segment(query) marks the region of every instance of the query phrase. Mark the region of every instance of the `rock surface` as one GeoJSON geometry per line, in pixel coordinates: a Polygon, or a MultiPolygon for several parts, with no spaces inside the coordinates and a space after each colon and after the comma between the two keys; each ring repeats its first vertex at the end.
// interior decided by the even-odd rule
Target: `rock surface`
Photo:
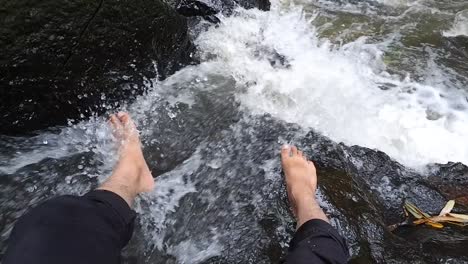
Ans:
{"type": "Polygon", "coordinates": [[[173,10],[170,6],[158,0],[131,1],[127,0],[90,1],[51,0],[41,1],[19,0],[17,1],[4,1],[0,10],[0,48],[2,52],[0,56],[0,91],[1,105],[0,133],[9,134],[21,133],[56,125],[66,124],[67,119],[78,119],[94,112],[104,111],[110,105],[114,106],[123,99],[130,99],[145,90],[145,85],[151,85],[149,80],[156,77],[163,78],[190,61],[192,47],[188,37],[186,19],[173,10]]]}
{"type": "Polygon", "coordinates": [[[432,170],[431,175],[428,179],[432,187],[440,191],[444,196],[448,200],[455,199],[457,204],[460,204],[468,207],[468,167],[461,163],[450,163],[443,165],[435,165],[431,166],[432,170]]]}
{"type": "Polygon", "coordinates": [[[187,17],[200,16],[211,22],[219,22],[212,16],[218,13],[222,13],[225,15],[231,15],[234,9],[239,6],[247,9],[256,8],[267,12],[270,8],[270,4],[269,0],[230,0],[226,1],[220,0],[209,1],[203,0],[179,0],[172,3],[179,13],[187,17]]]}

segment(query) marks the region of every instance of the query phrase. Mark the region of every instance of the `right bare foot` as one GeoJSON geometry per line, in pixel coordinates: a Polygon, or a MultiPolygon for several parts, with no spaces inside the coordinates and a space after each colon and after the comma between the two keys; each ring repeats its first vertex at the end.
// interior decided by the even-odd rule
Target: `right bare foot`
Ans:
{"type": "Polygon", "coordinates": [[[131,205],[136,195],[142,192],[148,192],[153,190],[155,184],[150,170],[144,158],[141,147],[138,131],[134,123],[128,114],[120,111],[117,115],[110,115],[110,121],[114,131],[114,135],[119,142],[119,160],[112,174],[98,189],[103,189],[111,191],[118,194],[123,198],[131,205]]]}
{"type": "Polygon", "coordinates": [[[299,151],[296,146],[283,145],[281,151],[281,155],[282,165],[285,176],[288,196],[293,212],[297,219],[298,227],[310,219],[317,218],[328,221],[325,215],[319,206],[315,198],[315,196],[317,185],[317,178],[316,169],[312,161],[308,160],[304,155],[302,151],[299,151]]]}
{"type": "Polygon", "coordinates": [[[281,152],[281,157],[283,170],[285,174],[286,183],[289,195],[292,200],[297,200],[295,196],[301,195],[305,195],[314,196],[316,191],[317,185],[317,179],[316,170],[314,164],[305,157],[302,151],[299,151],[296,146],[283,145],[281,152]]]}

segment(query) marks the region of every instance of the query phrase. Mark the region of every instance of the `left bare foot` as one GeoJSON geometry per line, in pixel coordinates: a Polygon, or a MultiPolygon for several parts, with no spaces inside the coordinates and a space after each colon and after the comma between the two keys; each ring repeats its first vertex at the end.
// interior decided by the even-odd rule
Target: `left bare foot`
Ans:
{"type": "Polygon", "coordinates": [[[136,195],[142,192],[148,192],[153,190],[155,183],[151,173],[143,155],[138,131],[134,123],[128,114],[124,112],[119,112],[118,114],[109,116],[114,131],[114,135],[119,142],[119,160],[112,174],[98,189],[108,190],[118,194],[122,197],[131,205],[136,195]]]}
{"type": "Polygon", "coordinates": [[[128,180],[135,181],[135,185],[137,193],[151,191],[154,187],[154,180],[142,153],[142,149],[138,131],[133,121],[127,113],[123,112],[120,112],[116,115],[111,115],[110,120],[114,129],[114,134],[120,144],[119,150],[120,154],[119,160],[115,172],[119,169],[128,170],[137,170],[138,173],[127,174],[128,180]],[[132,179],[131,175],[136,176],[136,178],[132,179]]]}

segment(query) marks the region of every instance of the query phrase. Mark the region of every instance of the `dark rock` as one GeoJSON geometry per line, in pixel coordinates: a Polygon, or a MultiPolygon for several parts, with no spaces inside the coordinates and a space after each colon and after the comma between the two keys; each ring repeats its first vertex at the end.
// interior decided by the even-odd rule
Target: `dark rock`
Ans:
{"type": "MultiPolygon", "coordinates": [[[[205,101],[196,103],[196,108],[180,110],[187,112],[176,112],[180,119],[177,123],[179,132],[171,133],[169,143],[161,142],[164,148],[181,149],[181,152],[170,153],[156,163],[166,166],[165,172],[183,163],[176,158],[182,153],[185,159],[194,153],[202,140],[209,138],[209,143],[199,153],[205,161],[216,160],[219,153],[227,153],[223,157],[224,165],[214,169],[205,164],[192,175],[203,175],[203,180],[197,182],[196,190],[208,190],[218,198],[210,204],[200,201],[197,194],[191,194],[180,202],[179,215],[190,215],[195,221],[187,224],[185,218],[178,219],[167,234],[165,240],[168,244],[176,245],[190,235],[196,237],[203,226],[224,226],[222,230],[232,228],[242,222],[241,215],[252,215],[248,206],[255,195],[262,196],[262,204],[256,211],[266,211],[253,231],[249,228],[243,239],[233,237],[231,242],[224,242],[230,250],[224,253],[227,260],[220,263],[229,263],[239,256],[229,253],[243,245],[245,257],[260,262],[265,259],[276,262],[286,253],[280,245],[274,229],[287,225],[284,221],[288,206],[282,182],[259,181],[266,172],[260,168],[263,161],[277,159],[278,139],[296,144],[316,163],[319,176],[319,188],[329,207],[326,212],[346,237],[353,253],[351,263],[386,263],[390,261],[397,263],[434,263],[445,257],[453,257],[459,260],[464,259],[463,251],[468,241],[466,232],[462,229],[449,227],[435,231],[424,226],[404,226],[392,232],[388,226],[405,220],[402,205],[406,198],[428,213],[437,214],[447,201],[441,189],[434,185],[432,178],[399,164],[383,152],[361,147],[338,144],[312,130],[305,135],[298,133],[301,129],[293,124],[288,124],[267,116],[238,121],[229,128],[203,124],[204,129],[193,125],[202,121],[201,117],[188,111],[202,112],[217,108],[212,115],[205,114],[203,120],[228,120],[234,106],[222,101],[228,110],[220,111],[220,102],[210,95],[213,105],[205,101]],[[235,189],[239,200],[246,199],[245,213],[229,216],[230,221],[224,222],[218,210],[229,205],[229,193],[235,189]],[[246,239],[253,237],[252,232],[268,238],[261,241],[246,239]],[[253,241],[263,251],[247,252],[245,248],[253,248],[253,241]],[[196,133],[188,132],[194,126],[196,133]],[[457,238],[454,242],[449,236],[457,238]],[[192,133],[193,139],[187,136],[192,133]],[[221,186],[220,179],[224,182],[221,186]]],[[[167,135],[169,131],[178,131],[168,127],[174,121],[158,119],[155,135],[162,134],[167,135]]],[[[452,165],[433,165],[435,169],[443,170],[448,177],[463,170],[452,165]]],[[[164,251],[154,250],[152,262],[167,262],[170,257],[164,251]]],[[[455,184],[457,176],[446,181],[455,184]]],[[[158,160],[158,154],[148,160],[158,160]]],[[[148,242],[140,241],[141,245],[148,242]]]]}
{"type": "Polygon", "coordinates": [[[443,165],[436,164],[431,166],[431,175],[428,179],[429,184],[434,188],[438,190],[445,196],[446,200],[455,199],[457,204],[463,205],[468,207],[468,167],[461,163],[451,163],[453,162],[443,165]]]}
{"type": "MultiPolygon", "coordinates": [[[[356,263],[385,263],[390,259],[399,262],[411,262],[415,261],[432,262],[445,257],[465,258],[464,250],[468,244],[467,234],[465,230],[456,227],[452,228],[448,227],[441,231],[435,231],[423,226],[413,226],[403,227],[391,232],[388,226],[402,221],[405,217],[403,213],[402,205],[405,200],[410,200],[425,212],[432,214],[438,214],[448,200],[466,195],[468,167],[459,163],[451,163],[444,165],[436,164],[430,165],[431,177],[405,167],[393,160],[383,152],[357,146],[347,146],[343,144],[337,144],[312,131],[300,140],[300,147],[308,156],[313,158],[318,170],[320,187],[332,206],[330,216],[336,219],[344,232],[354,253],[351,262],[356,263]]],[[[462,209],[462,213],[467,211],[462,209]]]]}
{"type": "Polygon", "coordinates": [[[222,13],[225,15],[231,15],[234,8],[238,6],[248,9],[257,8],[264,11],[268,11],[270,8],[270,4],[269,0],[233,0],[225,1],[219,0],[211,1],[207,2],[202,0],[180,0],[176,5],[176,10],[181,14],[188,17],[199,16],[213,23],[218,23],[219,19],[214,15],[218,13],[222,13]]]}
{"type": "Polygon", "coordinates": [[[198,1],[183,0],[178,4],[177,8],[177,12],[182,15],[185,16],[189,17],[194,16],[208,16],[213,15],[218,13],[219,11],[210,6],[204,2],[198,1]]]}
{"type": "Polygon", "coordinates": [[[271,4],[269,0],[235,0],[235,3],[247,9],[254,8],[258,8],[259,10],[268,11],[270,10],[271,4]]]}
{"type": "Polygon", "coordinates": [[[451,45],[455,48],[452,50],[458,51],[460,55],[464,55],[466,58],[468,51],[468,36],[463,35],[459,35],[459,36],[450,37],[446,37],[443,39],[451,44],[444,44],[448,46],[451,45]]]}
{"type": "Polygon", "coordinates": [[[131,99],[136,94],[141,94],[155,77],[163,78],[190,61],[190,54],[193,49],[188,37],[186,19],[173,10],[170,6],[158,0],[129,1],[131,0],[89,1],[50,0],[42,1],[18,0],[20,1],[4,1],[0,10],[0,47],[2,51],[0,55],[0,85],[1,111],[0,133],[9,134],[21,133],[43,128],[53,125],[63,125],[70,119],[78,119],[117,105],[123,99],[131,99]]]}
{"type": "Polygon", "coordinates": [[[198,1],[183,0],[177,5],[176,9],[178,13],[184,16],[189,17],[202,17],[206,20],[212,23],[216,24],[220,22],[219,18],[218,18],[214,15],[218,13],[218,10],[215,9],[204,2],[198,1]]]}
{"type": "Polygon", "coordinates": [[[468,65],[465,63],[468,59],[468,36],[460,35],[461,36],[449,37],[445,37],[441,38],[440,46],[437,51],[441,54],[440,59],[439,57],[440,63],[437,59],[436,61],[437,64],[450,65],[456,72],[462,76],[466,76],[466,72],[468,71],[468,65]]]}

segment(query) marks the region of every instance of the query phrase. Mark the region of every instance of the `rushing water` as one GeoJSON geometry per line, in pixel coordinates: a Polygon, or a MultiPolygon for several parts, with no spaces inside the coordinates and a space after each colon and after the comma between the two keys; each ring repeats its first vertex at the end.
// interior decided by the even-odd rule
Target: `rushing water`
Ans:
{"type": "MultiPolygon", "coordinates": [[[[465,1],[383,0],[369,2],[351,1],[273,1],[271,12],[237,9],[231,17],[220,17],[221,23],[217,26],[201,23],[191,29],[201,63],[183,69],[164,81],[149,84],[150,90],[125,109],[131,113],[141,131],[145,154],[157,182],[156,191],[140,197],[136,210],[141,214],[134,238],[125,252],[127,262],[150,263],[264,263],[277,262],[285,254],[293,229],[293,221],[288,210],[278,157],[279,145],[291,142],[300,145],[321,164],[345,159],[365,174],[370,171],[362,158],[346,146],[356,145],[382,151],[406,167],[411,177],[431,163],[461,162],[468,165],[468,121],[467,66],[468,5],[465,1]],[[331,149],[338,149],[344,154],[336,159],[331,149]]],[[[0,183],[2,187],[1,244],[5,244],[13,222],[24,210],[53,195],[68,193],[83,194],[109,175],[115,161],[116,151],[104,118],[96,117],[75,125],[46,131],[30,138],[0,137],[0,183]]],[[[371,200],[385,201],[383,207],[390,208],[413,192],[415,196],[433,199],[433,203],[443,205],[440,195],[426,193],[423,189],[410,191],[404,183],[398,190],[390,186],[393,179],[381,176],[378,182],[369,183],[374,196],[361,191],[347,191],[343,173],[323,168],[324,185],[319,196],[333,223],[347,238],[356,261],[421,261],[414,257],[400,256],[392,247],[403,242],[389,239],[384,227],[388,219],[377,213],[379,206],[371,200]],[[347,214],[343,206],[352,206],[357,216],[347,214]]],[[[436,260],[448,263],[466,261],[466,257],[455,254],[456,258],[436,256],[436,260]]],[[[459,234],[456,239],[466,241],[468,237],[459,234]]]]}

